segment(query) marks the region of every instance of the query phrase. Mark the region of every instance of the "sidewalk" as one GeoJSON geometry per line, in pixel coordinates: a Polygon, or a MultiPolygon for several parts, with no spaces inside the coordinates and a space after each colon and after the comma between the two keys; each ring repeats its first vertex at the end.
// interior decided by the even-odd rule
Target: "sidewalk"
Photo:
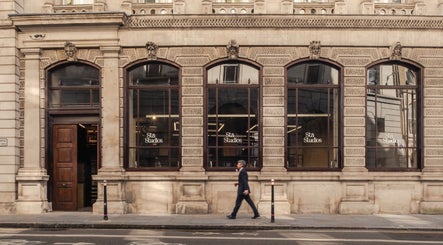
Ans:
{"type": "Polygon", "coordinates": [[[108,216],[108,220],[104,220],[102,215],[97,215],[87,212],[50,212],[50,213],[34,215],[0,215],[0,228],[91,228],[124,229],[171,229],[238,230],[291,229],[381,229],[404,230],[426,230],[443,231],[443,215],[392,215],[388,214],[372,215],[334,215],[312,214],[300,214],[276,216],[274,222],[271,222],[270,216],[263,216],[256,220],[252,219],[246,214],[241,214],[234,220],[227,219],[224,215],[213,214],[193,215],[176,214],[156,215],[124,214],[119,215],[111,214],[108,216]]]}

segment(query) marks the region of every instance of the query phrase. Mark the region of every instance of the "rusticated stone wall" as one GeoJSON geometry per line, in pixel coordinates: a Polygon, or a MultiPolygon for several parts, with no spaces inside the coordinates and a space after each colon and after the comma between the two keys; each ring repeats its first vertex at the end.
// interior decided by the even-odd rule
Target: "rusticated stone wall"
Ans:
{"type": "MultiPolygon", "coordinates": [[[[432,49],[404,48],[403,58],[424,66],[424,103],[425,169],[424,176],[430,179],[423,183],[409,179],[404,185],[392,182],[402,174],[389,174],[387,182],[375,182],[373,178],[378,174],[367,174],[365,167],[365,101],[366,67],[372,63],[389,57],[389,48],[323,47],[319,59],[331,61],[343,67],[343,93],[344,167],[342,180],[336,179],[341,174],[334,173],[318,175],[310,173],[287,173],[284,167],[284,109],[285,67],[309,56],[308,47],[240,47],[240,59],[249,60],[262,66],[263,116],[263,169],[260,173],[251,173],[251,181],[255,191],[253,197],[258,203],[259,207],[265,214],[270,201],[269,192],[269,182],[267,176],[288,176],[278,180],[276,204],[280,211],[288,213],[404,213],[433,212],[440,209],[439,203],[443,202],[442,194],[439,190],[442,185],[438,178],[434,177],[434,170],[441,171],[442,167],[440,150],[443,143],[439,132],[443,132],[440,107],[443,103],[442,94],[443,89],[441,61],[443,52],[432,49]],[[347,179],[349,173],[358,174],[359,181],[355,181],[355,177],[347,179]],[[313,178],[314,182],[303,182],[302,178],[313,178]],[[424,187],[423,197],[417,189],[424,187]],[[394,199],[390,198],[394,192],[398,196],[394,199]],[[418,202],[422,197],[425,202],[418,202]]],[[[211,212],[218,213],[229,212],[234,196],[231,181],[235,181],[235,175],[223,173],[217,175],[218,181],[211,181],[203,169],[204,161],[203,130],[204,67],[212,62],[227,58],[224,47],[159,47],[158,59],[176,64],[181,68],[182,122],[182,173],[190,174],[190,180],[180,180],[179,173],[172,179],[165,179],[159,183],[151,183],[151,174],[138,173],[136,179],[132,173],[127,173],[129,181],[125,189],[130,212],[142,213],[146,212],[191,213],[211,212]],[[149,197],[138,191],[146,188],[152,190],[152,195],[159,195],[156,202],[148,202],[149,197]],[[142,189],[140,185],[148,185],[142,189]]],[[[124,70],[132,64],[146,59],[147,53],[145,48],[122,48],[119,55],[120,111],[120,148],[123,153],[124,70]]],[[[41,120],[45,120],[45,68],[66,60],[65,54],[60,48],[41,51],[41,120]]],[[[79,49],[78,59],[103,66],[102,55],[99,49],[79,49]]],[[[45,141],[43,137],[40,145],[44,151],[45,141]]],[[[121,153],[118,162],[123,162],[123,157],[121,153]]],[[[42,123],[42,133],[46,129],[42,123]]],[[[45,161],[43,153],[41,161],[45,161]]]]}
{"type": "MultiPolygon", "coordinates": [[[[367,172],[365,168],[365,121],[366,69],[372,63],[388,59],[390,55],[388,47],[375,48],[361,47],[323,47],[320,59],[333,62],[343,67],[343,94],[344,168],[342,173],[328,173],[320,174],[297,172],[287,173],[284,167],[284,110],[285,66],[302,59],[307,59],[309,55],[308,47],[240,47],[240,58],[262,65],[263,111],[263,170],[259,173],[251,173],[251,182],[255,190],[253,196],[261,210],[266,213],[269,202],[269,176],[279,176],[276,204],[280,211],[290,213],[412,213],[434,211],[440,207],[441,198],[436,190],[439,185],[435,179],[429,183],[423,183],[416,180],[421,173],[412,173],[405,177],[400,173],[381,174],[367,172]],[[425,196],[433,206],[427,209],[419,203],[421,186],[425,187],[425,196]],[[398,178],[405,178],[405,184],[394,184],[398,178]],[[380,174],[386,181],[380,182],[375,181],[380,174]],[[401,196],[392,200],[392,192],[401,196]],[[304,182],[305,177],[314,181],[304,182]]],[[[208,212],[221,213],[229,211],[232,203],[225,198],[233,195],[231,181],[235,180],[235,175],[224,173],[204,173],[203,144],[203,111],[204,67],[208,64],[226,57],[224,47],[160,47],[158,58],[179,65],[182,70],[182,106],[183,167],[180,172],[187,173],[192,172],[201,181],[165,182],[173,185],[174,198],[163,204],[168,212],[208,212]],[[185,191],[192,186],[192,197],[185,191]],[[185,207],[191,200],[193,210],[185,207]],[[174,210],[174,201],[182,204],[174,210]],[[212,176],[217,176],[218,181],[211,181],[212,176]]],[[[405,46],[402,59],[424,66],[425,108],[425,121],[438,122],[439,115],[440,95],[436,89],[439,85],[438,75],[429,75],[428,66],[438,64],[439,57],[432,53],[436,60],[426,56],[428,50],[405,46]]],[[[133,54],[121,57],[122,66],[146,58],[142,48],[124,49],[121,54],[133,54]]],[[[441,146],[438,134],[428,139],[425,126],[425,141],[426,153],[437,154],[441,146]]],[[[437,161],[428,165],[427,159],[425,169],[433,167],[439,170],[441,166],[437,161]]],[[[438,69],[434,69],[433,74],[438,73],[438,69]]],[[[134,213],[142,210],[133,209],[134,213]]],[[[433,125],[434,130],[440,130],[433,125]]]]}

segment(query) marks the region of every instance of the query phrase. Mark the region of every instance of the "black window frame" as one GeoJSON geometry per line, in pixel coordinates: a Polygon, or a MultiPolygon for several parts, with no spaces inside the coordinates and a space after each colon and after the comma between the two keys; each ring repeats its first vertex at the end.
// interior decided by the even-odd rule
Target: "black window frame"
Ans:
{"type": "MultiPolygon", "coordinates": [[[[366,127],[365,136],[365,167],[370,171],[378,171],[413,172],[420,171],[424,168],[423,149],[423,89],[423,67],[415,63],[405,59],[400,60],[382,60],[371,64],[366,67],[366,83],[365,106],[366,127]],[[408,125],[406,131],[411,130],[409,126],[410,124],[414,125],[413,133],[415,133],[416,143],[415,147],[406,146],[402,149],[397,143],[392,147],[373,146],[373,142],[368,141],[368,131],[370,120],[368,117],[368,99],[369,95],[374,96],[374,105],[377,106],[377,101],[375,98],[383,96],[382,90],[397,90],[396,93],[398,97],[398,90],[412,90],[415,89],[415,103],[413,107],[415,110],[415,122],[410,122],[409,118],[405,120],[408,125]],[[415,148],[415,152],[411,156],[416,159],[415,167],[407,168],[409,167],[374,167],[369,165],[370,160],[368,160],[371,150],[384,149],[399,149],[404,151],[415,148]],[[415,85],[405,84],[406,85],[396,84],[390,85],[386,82],[377,84],[369,80],[371,69],[376,69],[380,73],[380,66],[390,66],[392,65],[402,66],[415,74],[415,85]]],[[[381,133],[388,133],[386,121],[384,131],[378,131],[381,133]]],[[[375,131],[377,132],[377,123],[371,127],[375,127],[375,131]]],[[[378,116],[374,115],[374,119],[377,121],[378,116]]],[[[388,75],[393,77],[393,74],[388,75]]],[[[375,166],[378,161],[376,160],[375,166]]],[[[399,76],[398,74],[394,76],[399,76]]]]}
{"type": "MultiPolygon", "coordinates": [[[[285,68],[285,124],[284,128],[285,138],[284,151],[285,149],[284,160],[284,165],[287,171],[340,171],[343,167],[343,89],[343,67],[328,60],[320,59],[311,60],[309,59],[302,59],[288,64],[285,68]],[[289,115],[291,115],[289,105],[290,90],[314,90],[317,89],[326,89],[328,101],[326,107],[330,109],[330,99],[334,94],[334,90],[337,94],[337,101],[333,101],[336,105],[336,118],[337,124],[334,136],[334,125],[331,126],[332,122],[327,123],[327,134],[332,133],[333,138],[328,140],[332,142],[324,147],[318,148],[328,148],[328,160],[322,164],[325,166],[308,167],[302,166],[297,166],[297,164],[303,165],[303,158],[304,153],[298,154],[290,154],[291,148],[293,153],[303,151],[301,150],[315,147],[305,147],[297,145],[293,146],[289,146],[289,138],[288,134],[300,129],[297,123],[295,128],[289,126],[289,115]],[[315,75],[317,79],[327,83],[314,83],[310,77],[313,66],[317,70],[324,69],[323,65],[333,69],[337,72],[337,84],[333,84],[325,78],[325,73],[315,75]],[[306,65],[304,76],[305,81],[301,81],[297,79],[289,80],[289,69],[306,65]],[[336,151],[334,159],[331,161],[331,151],[336,151]],[[336,140],[336,145],[333,144],[336,140]]],[[[296,107],[295,118],[296,122],[303,119],[305,112],[302,112],[296,97],[295,102],[296,107]]],[[[319,140],[316,135],[309,134],[304,136],[308,140],[313,142],[319,140]]],[[[334,111],[328,113],[327,118],[330,118],[334,111]]],[[[298,91],[295,96],[300,96],[298,91]]]]}
{"type": "MultiPolygon", "coordinates": [[[[124,69],[125,77],[125,117],[126,117],[124,130],[125,134],[124,161],[124,166],[127,171],[177,171],[182,167],[181,151],[182,147],[181,142],[181,82],[181,67],[165,60],[158,59],[154,61],[143,61],[130,65],[124,69]],[[131,103],[128,101],[135,99],[139,105],[140,92],[146,92],[149,91],[154,93],[157,91],[167,91],[168,108],[166,108],[168,114],[157,115],[151,118],[153,120],[165,118],[168,121],[167,126],[169,134],[166,139],[159,137],[156,133],[146,132],[145,144],[147,137],[149,142],[153,146],[140,146],[138,142],[140,137],[135,136],[135,146],[131,146],[130,107],[131,103]],[[163,65],[176,70],[177,77],[172,86],[170,81],[166,82],[162,81],[167,77],[158,77],[158,84],[155,82],[150,83],[149,79],[134,83],[130,81],[130,74],[128,73],[146,65],[159,65],[159,70],[161,74],[163,65]],[[136,163],[131,164],[130,159],[131,149],[136,150],[145,150],[155,152],[152,156],[148,153],[153,162],[148,163],[154,166],[140,166],[139,158],[141,153],[134,152],[136,163]],[[171,137],[177,138],[177,145],[156,146],[156,144],[161,144],[165,142],[172,142],[171,137]],[[172,92],[176,93],[176,107],[177,114],[172,114],[173,100],[172,92]],[[173,156],[177,161],[177,166],[172,166],[171,160],[173,156]],[[130,92],[136,92],[138,100],[132,97],[130,92]],[[170,159],[165,163],[170,166],[163,166],[164,161],[159,161],[163,159],[170,159]],[[170,134],[176,134],[175,136],[170,134]]],[[[134,128],[137,132],[142,130],[136,128],[144,126],[136,124],[134,128]]],[[[141,114],[139,106],[136,113],[141,114]]],[[[147,68],[146,74],[150,73],[147,68]]],[[[142,119],[139,114],[138,119],[142,119]]],[[[146,115],[146,120],[149,119],[146,115]]]]}
{"type": "MultiPolygon", "coordinates": [[[[262,69],[259,65],[248,60],[238,58],[234,60],[226,60],[215,62],[205,67],[204,106],[204,150],[204,167],[206,171],[231,171],[236,166],[236,162],[241,159],[246,161],[248,171],[260,171],[263,166],[262,147],[262,88],[261,84],[262,76],[262,69]],[[250,99],[251,93],[251,89],[255,89],[257,99],[256,103],[257,111],[254,111],[255,115],[256,125],[251,126],[247,131],[255,131],[257,134],[257,141],[253,144],[257,145],[249,145],[242,148],[247,148],[248,152],[248,156],[243,158],[235,156],[230,163],[230,166],[219,166],[217,154],[221,150],[230,148],[231,149],[239,149],[239,146],[227,147],[222,147],[217,144],[215,146],[209,146],[208,140],[210,132],[217,132],[221,127],[217,127],[217,120],[215,125],[209,125],[209,117],[210,113],[209,102],[209,92],[211,89],[220,90],[230,89],[228,88],[239,89],[248,89],[248,103],[251,103],[250,99]],[[224,81],[225,75],[222,75],[211,84],[208,80],[208,70],[221,65],[223,71],[227,67],[236,67],[237,71],[236,77],[237,81],[224,81]],[[257,83],[251,83],[249,79],[247,83],[242,83],[239,73],[242,65],[256,70],[258,75],[257,79],[258,79],[257,83]],[[215,160],[218,162],[211,162],[210,148],[215,149],[215,160]],[[254,162],[249,159],[258,159],[254,162]],[[251,155],[255,155],[256,157],[251,157],[251,155]]],[[[250,115],[251,109],[248,107],[248,115],[250,115]]],[[[248,117],[248,123],[251,123],[251,117],[248,117]]],[[[235,139],[235,135],[229,139],[235,139]]],[[[249,140],[247,144],[251,144],[249,140]]]]}
{"type": "Polygon", "coordinates": [[[48,111],[70,110],[71,111],[78,110],[85,111],[98,110],[101,106],[101,72],[99,68],[91,64],[83,62],[67,62],[58,64],[47,70],[47,98],[46,102],[48,111]],[[63,104],[62,101],[56,107],[53,100],[53,92],[59,92],[60,101],[63,97],[63,92],[72,93],[81,92],[88,93],[89,101],[88,103],[79,103],[63,104]],[[75,72],[69,72],[69,67],[78,68],[85,68],[96,73],[94,77],[80,77],[85,73],[82,73],[78,76],[69,74],[75,74],[75,72]],[[53,81],[56,72],[63,72],[63,68],[69,77],[68,76],[65,80],[53,81]],[[89,86],[85,84],[80,83],[77,81],[89,81],[89,86]]]}

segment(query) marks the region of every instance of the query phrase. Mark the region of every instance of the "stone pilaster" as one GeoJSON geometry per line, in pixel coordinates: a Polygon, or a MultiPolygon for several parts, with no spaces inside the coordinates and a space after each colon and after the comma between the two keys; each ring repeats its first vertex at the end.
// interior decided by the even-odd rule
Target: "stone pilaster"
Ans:
{"type": "MultiPolygon", "coordinates": [[[[429,67],[425,73],[424,86],[424,108],[423,115],[424,119],[423,126],[424,145],[423,156],[424,154],[423,173],[426,176],[442,176],[443,170],[443,143],[442,139],[443,135],[443,127],[441,115],[442,115],[443,95],[443,84],[441,84],[443,77],[443,71],[439,68],[440,72],[431,72],[429,67]]],[[[433,59],[429,62],[442,59],[443,54],[427,59],[433,59]]]]}
{"type": "Polygon", "coordinates": [[[282,0],[281,3],[281,14],[292,14],[293,12],[293,0],[282,0]]]}
{"type": "Polygon", "coordinates": [[[373,204],[369,203],[368,185],[366,181],[356,181],[367,175],[367,170],[365,166],[365,120],[366,91],[365,87],[366,83],[366,69],[359,65],[364,65],[370,60],[368,57],[370,53],[369,50],[360,55],[355,55],[359,52],[348,50],[338,57],[348,67],[344,69],[344,101],[343,105],[344,123],[344,152],[343,171],[342,169],[343,191],[339,207],[339,213],[344,214],[372,214],[374,210],[373,204]]]}
{"type": "MultiPolygon", "coordinates": [[[[186,9],[185,11],[186,5],[186,4],[184,0],[177,0],[173,1],[173,13],[176,14],[186,14],[186,9]]],[[[211,7],[211,12],[207,14],[213,13],[212,12],[212,8],[211,7]]],[[[204,4],[203,2],[202,5],[204,4]]]]}
{"type": "MultiPolygon", "coordinates": [[[[105,179],[107,184],[108,208],[109,213],[127,213],[127,206],[125,192],[125,173],[120,160],[120,115],[120,98],[119,93],[120,89],[119,82],[119,64],[118,62],[120,47],[116,46],[107,46],[99,48],[103,54],[103,64],[101,86],[101,103],[102,107],[101,130],[101,167],[98,171],[98,174],[92,178],[100,183],[103,183],[105,179]]],[[[99,184],[98,187],[98,199],[93,207],[94,213],[102,212],[103,204],[103,184],[99,184]]]]}
{"type": "Polygon", "coordinates": [[[16,205],[16,213],[42,213],[48,211],[49,207],[47,197],[47,182],[49,178],[42,162],[40,162],[41,158],[40,154],[41,150],[40,144],[41,140],[40,99],[40,69],[39,65],[40,61],[40,49],[36,48],[34,49],[22,49],[21,51],[25,56],[24,61],[25,67],[24,84],[24,136],[23,140],[24,144],[24,158],[23,167],[19,169],[16,179],[18,186],[18,195],[16,205]]]}
{"type": "MultiPolygon", "coordinates": [[[[0,66],[0,86],[2,86],[0,93],[1,112],[0,117],[0,166],[2,175],[0,185],[2,196],[0,200],[0,214],[14,212],[16,197],[16,192],[15,177],[20,158],[19,151],[20,144],[19,129],[20,119],[19,110],[20,106],[19,99],[19,72],[17,59],[18,55],[14,46],[4,45],[0,48],[1,65],[0,66]]],[[[14,43],[16,39],[16,31],[13,27],[9,28],[0,29],[0,35],[4,43],[14,43]]]]}
{"type": "Polygon", "coordinates": [[[415,2],[414,13],[416,15],[424,15],[426,12],[426,3],[422,2],[417,2],[416,4],[415,2]]]}
{"type": "Polygon", "coordinates": [[[132,14],[132,1],[130,1],[126,0],[121,3],[121,11],[125,12],[125,14],[130,15],[132,14]]]}
{"type": "Polygon", "coordinates": [[[361,12],[362,14],[366,14],[370,15],[374,14],[374,3],[372,2],[366,2],[366,1],[361,3],[361,12]]]}
{"type": "MultiPolygon", "coordinates": [[[[191,61],[191,66],[184,67],[182,71],[182,94],[181,98],[182,112],[181,128],[182,148],[182,162],[179,179],[177,196],[178,200],[175,206],[175,213],[182,214],[202,214],[209,212],[209,206],[206,198],[206,183],[207,179],[203,166],[205,161],[203,157],[203,127],[204,103],[203,68],[200,66],[194,66],[191,61]]],[[[203,50],[201,53],[205,53],[203,50]]]]}
{"type": "MultiPolygon", "coordinates": [[[[348,8],[351,7],[352,9],[352,6],[347,6],[350,4],[352,5],[352,3],[342,2],[344,1],[336,1],[335,4],[334,10],[334,14],[348,14],[348,8]]],[[[350,1],[353,2],[355,1],[350,1]]]]}
{"type": "MultiPolygon", "coordinates": [[[[365,163],[365,95],[366,91],[365,86],[365,76],[366,72],[364,67],[349,67],[344,69],[344,103],[343,107],[344,121],[344,152],[343,173],[362,172],[366,172],[365,163]]],[[[348,58],[351,63],[359,59],[359,57],[348,58]]],[[[342,62],[348,60],[342,57],[341,57],[342,62]]]]}
{"type": "Polygon", "coordinates": [[[102,158],[101,165],[103,170],[111,169],[120,171],[122,167],[119,161],[120,137],[120,112],[120,98],[119,93],[120,89],[119,82],[119,69],[118,58],[120,47],[113,46],[111,47],[101,47],[101,51],[103,52],[103,64],[101,86],[101,103],[102,107],[101,130],[101,140],[106,142],[106,144],[102,144],[102,150],[101,148],[102,158]]]}
{"type": "MultiPolygon", "coordinates": [[[[443,175],[443,119],[442,117],[443,113],[442,109],[443,103],[443,86],[442,82],[443,76],[443,69],[439,68],[434,68],[433,64],[443,59],[443,52],[429,49],[425,49],[415,52],[421,64],[423,64],[428,68],[425,68],[423,84],[424,89],[423,108],[423,115],[424,119],[423,124],[423,152],[424,158],[422,174],[423,196],[419,207],[420,213],[427,214],[441,214],[443,211],[443,185],[441,179],[443,175]]],[[[443,0],[440,4],[443,5],[443,0]]]]}
{"type": "Polygon", "coordinates": [[[205,181],[207,181],[207,177],[199,178],[201,181],[194,177],[192,179],[186,180],[186,178],[180,178],[178,194],[178,201],[176,205],[175,213],[180,214],[201,214],[208,213],[209,207],[206,197],[206,187],[205,181]]]}
{"type": "Polygon", "coordinates": [[[203,0],[202,3],[202,14],[212,14],[212,1],[210,0],[203,0]]]}
{"type": "Polygon", "coordinates": [[[274,199],[275,211],[280,214],[290,214],[291,212],[287,194],[288,189],[287,182],[282,181],[287,175],[287,171],[285,167],[285,155],[284,151],[285,147],[285,108],[286,104],[284,95],[285,75],[284,77],[285,70],[280,63],[278,66],[275,62],[287,63],[287,57],[281,58],[269,57],[260,53],[266,54],[268,50],[264,49],[262,50],[257,50],[258,56],[268,65],[263,68],[263,79],[262,84],[263,90],[263,101],[262,116],[263,120],[262,124],[263,128],[262,133],[262,154],[263,156],[262,169],[258,178],[260,182],[260,198],[257,203],[258,208],[260,213],[265,214],[270,214],[271,200],[271,180],[275,178],[275,183],[274,187],[275,191],[274,199]]]}
{"type": "Polygon", "coordinates": [[[193,66],[188,66],[183,68],[182,75],[182,119],[181,123],[182,153],[182,163],[180,171],[181,175],[204,175],[203,142],[203,106],[203,70],[201,67],[193,66]]]}
{"type": "Polygon", "coordinates": [[[260,214],[265,215],[271,215],[272,195],[272,186],[274,186],[274,213],[279,215],[286,214],[291,214],[291,205],[288,200],[289,200],[288,193],[289,193],[288,180],[281,181],[281,178],[277,179],[262,178],[261,179],[261,188],[260,199],[257,205],[258,211],[259,209],[260,214]],[[274,182],[271,181],[274,180],[274,182]]]}
{"type": "Polygon", "coordinates": [[[254,3],[254,13],[257,14],[262,14],[266,13],[266,8],[265,1],[263,0],[255,0],[254,3]]]}
{"type": "MultiPolygon", "coordinates": [[[[280,67],[265,67],[263,71],[263,96],[262,94],[263,104],[262,139],[264,139],[262,143],[262,151],[263,159],[261,172],[268,174],[272,177],[273,175],[280,176],[286,173],[284,156],[285,134],[284,129],[285,115],[284,82],[284,68],[280,67]]],[[[270,62],[271,59],[263,60],[270,62]]]]}

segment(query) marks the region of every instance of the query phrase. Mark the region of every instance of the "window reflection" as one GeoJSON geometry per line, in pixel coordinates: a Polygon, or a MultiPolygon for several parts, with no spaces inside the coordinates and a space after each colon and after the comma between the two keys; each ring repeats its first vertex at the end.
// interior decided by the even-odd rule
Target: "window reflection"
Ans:
{"type": "Polygon", "coordinates": [[[417,138],[417,85],[416,73],[413,69],[397,64],[376,65],[368,70],[367,86],[366,133],[366,164],[368,168],[372,169],[383,168],[381,169],[418,168],[417,149],[418,145],[417,138]]]}
{"type": "Polygon", "coordinates": [[[309,62],[290,67],[287,72],[288,76],[287,79],[287,125],[286,129],[287,139],[287,155],[286,166],[290,169],[308,169],[325,168],[333,169],[339,167],[339,140],[338,136],[339,126],[339,101],[340,97],[339,90],[339,73],[337,69],[329,65],[317,62],[309,62]]]}
{"type": "Polygon", "coordinates": [[[51,108],[97,108],[99,107],[99,70],[88,65],[78,63],[74,64],[70,64],[58,67],[51,71],[50,72],[49,90],[48,101],[51,108]]]}
{"type": "Polygon", "coordinates": [[[129,168],[147,168],[162,169],[166,168],[175,169],[179,167],[180,159],[180,146],[179,133],[180,129],[179,116],[178,69],[172,66],[161,63],[147,63],[129,70],[128,75],[128,112],[129,116],[128,129],[129,133],[128,146],[128,164],[129,168]]]}
{"type": "Polygon", "coordinates": [[[259,114],[259,102],[258,69],[245,64],[235,63],[216,65],[208,70],[207,103],[207,124],[206,128],[207,138],[207,161],[206,165],[209,169],[230,168],[236,165],[237,160],[242,159],[246,160],[251,168],[257,168],[260,166],[259,155],[259,128],[258,124],[259,114]]]}

